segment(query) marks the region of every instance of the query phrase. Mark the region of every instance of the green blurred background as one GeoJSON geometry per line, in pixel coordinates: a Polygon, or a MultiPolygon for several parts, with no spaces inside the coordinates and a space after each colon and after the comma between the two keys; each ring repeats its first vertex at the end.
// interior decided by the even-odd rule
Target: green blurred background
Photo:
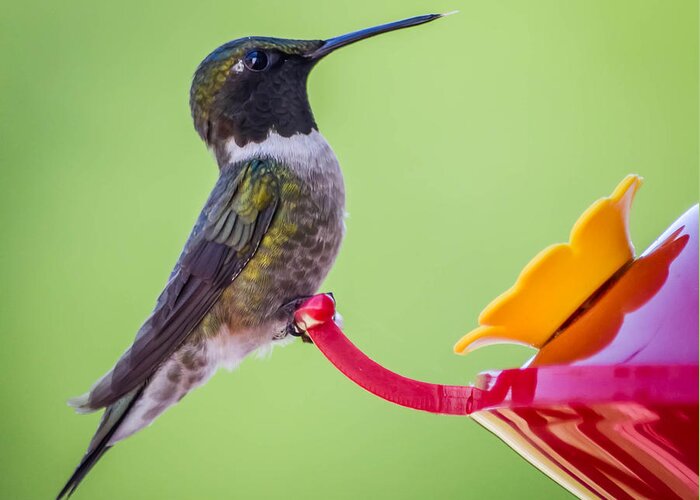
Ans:
{"type": "MultiPolygon", "coordinates": [[[[2,226],[0,321],[2,374],[0,424],[0,495],[4,498],[52,498],[81,457],[99,417],[73,415],[64,400],[86,390],[120,355],[151,308],[217,175],[216,167],[192,128],[187,100],[191,75],[202,57],[226,40],[250,34],[318,39],[421,13],[461,9],[461,14],[419,28],[393,33],[344,49],[323,62],[310,77],[309,92],[319,127],[335,149],[346,176],[350,217],[344,248],[323,289],[335,292],[348,335],[373,358],[406,375],[442,383],[468,383],[482,369],[519,366],[531,353],[525,348],[493,347],[462,358],[451,354],[452,343],[475,325],[479,310],[513,282],[522,266],[545,245],[566,239],[572,223],[593,200],[609,193],[626,173],[637,172],[647,179],[632,213],[632,236],[640,251],[698,197],[698,9],[696,1],[424,1],[184,2],[119,1],[23,2],[2,0],[0,22],[0,214],[2,226]]],[[[503,498],[564,498],[569,495],[469,419],[432,416],[399,408],[367,394],[336,372],[314,347],[297,342],[264,361],[248,360],[233,374],[222,372],[151,426],[108,453],[78,491],[77,498],[503,498]]]]}

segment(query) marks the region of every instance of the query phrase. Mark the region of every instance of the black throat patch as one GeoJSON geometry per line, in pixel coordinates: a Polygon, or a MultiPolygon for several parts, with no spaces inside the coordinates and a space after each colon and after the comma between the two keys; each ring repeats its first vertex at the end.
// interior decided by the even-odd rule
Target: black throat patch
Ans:
{"type": "Polygon", "coordinates": [[[308,100],[306,85],[308,76],[313,64],[300,57],[287,56],[281,58],[270,71],[258,72],[242,71],[237,77],[227,80],[214,100],[207,122],[201,124],[202,130],[198,130],[207,143],[217,149],[232,137],[240,147],[252,142],[263,142],[271,130],[286,138],[298,133],[307,134],[317,128],[308,100]]]}

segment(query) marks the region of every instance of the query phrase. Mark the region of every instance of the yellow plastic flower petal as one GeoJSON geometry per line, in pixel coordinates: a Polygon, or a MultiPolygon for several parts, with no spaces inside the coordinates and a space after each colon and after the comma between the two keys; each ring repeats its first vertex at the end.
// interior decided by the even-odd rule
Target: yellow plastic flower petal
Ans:
{"type": "Polygon", "coordinates": [[[634,249],[629,237],[628,218],[630,207],[635,194],[642,182],[641,176],[629,175],[617,187],[610,197],[599,200],[586,210],[572,228],[569,243],[555,244],[543,250],[528,263],[513,286],[489,304],[479,317],[480,326],[459,340],[454,348],[455,352],[461,354],[489,344],[500,343],[520,343],[540,348],[573,313],[603,284],[617,271],[634,257],[634,249]]]}

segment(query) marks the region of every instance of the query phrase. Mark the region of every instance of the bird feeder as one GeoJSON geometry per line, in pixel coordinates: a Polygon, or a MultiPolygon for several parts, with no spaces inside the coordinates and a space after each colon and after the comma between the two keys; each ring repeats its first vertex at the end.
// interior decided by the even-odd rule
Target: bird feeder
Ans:
{"type": "Polygon", "coordinates": [[[504,342],[526,344],[539,351],[523,368],[479,373],[474,385],[460,386],[427,383],[401,376],[376,363],[355,347],[334,322],[335,304],[330,295],[316,295],[305,302],[295,314],[295,321],[336,368],[367,391],[395,404],[437,414],[469,416],[497,436],[544,473],[580,498],[698,498],[698,205],[694,206],[673,223],[646,251],[636,258],[629,238],[628,217],[633,198],[642,181],[639,176],[627,176],[609,197],[597,201],[575,223],[568,243],[554,245],[542,251],[523,270],[513,287],[494,300],[479,316],[479,326],[456,343],[454,350],[461,355],[485,346],[504,342]]]}

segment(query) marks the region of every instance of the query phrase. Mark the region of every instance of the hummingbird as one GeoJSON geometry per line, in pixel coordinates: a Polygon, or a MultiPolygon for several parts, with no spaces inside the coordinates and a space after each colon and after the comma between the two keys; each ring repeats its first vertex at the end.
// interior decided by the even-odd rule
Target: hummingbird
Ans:
{"type": "Polygon", "coordinates": [[[217,160],[220,175],[153,310],[139,330],[134,341],[109,372],[99,379],[87,393],[69,401],[79,414],[105,409],[102,418],[83,458],[57,497],[70,496],[98,460],[115,444],[148,425],[190,391],[207,381],[220,367],[232,369],[252,352],[285,343],[301,334],[293,326],[293,314],[300,301],[316,292],[337,256],[345,230],[345,191],[342,173],[333,150],[319,132],[307,96],[307,77],[318,62],[337,49],[376,35],[433,21],[445,14],[428,14],[360,30],[325,40],[300,40],[250,36],[225,43],[209,54],[197,67],[190,90],[190,108],[196,131],[217,160]]]}

